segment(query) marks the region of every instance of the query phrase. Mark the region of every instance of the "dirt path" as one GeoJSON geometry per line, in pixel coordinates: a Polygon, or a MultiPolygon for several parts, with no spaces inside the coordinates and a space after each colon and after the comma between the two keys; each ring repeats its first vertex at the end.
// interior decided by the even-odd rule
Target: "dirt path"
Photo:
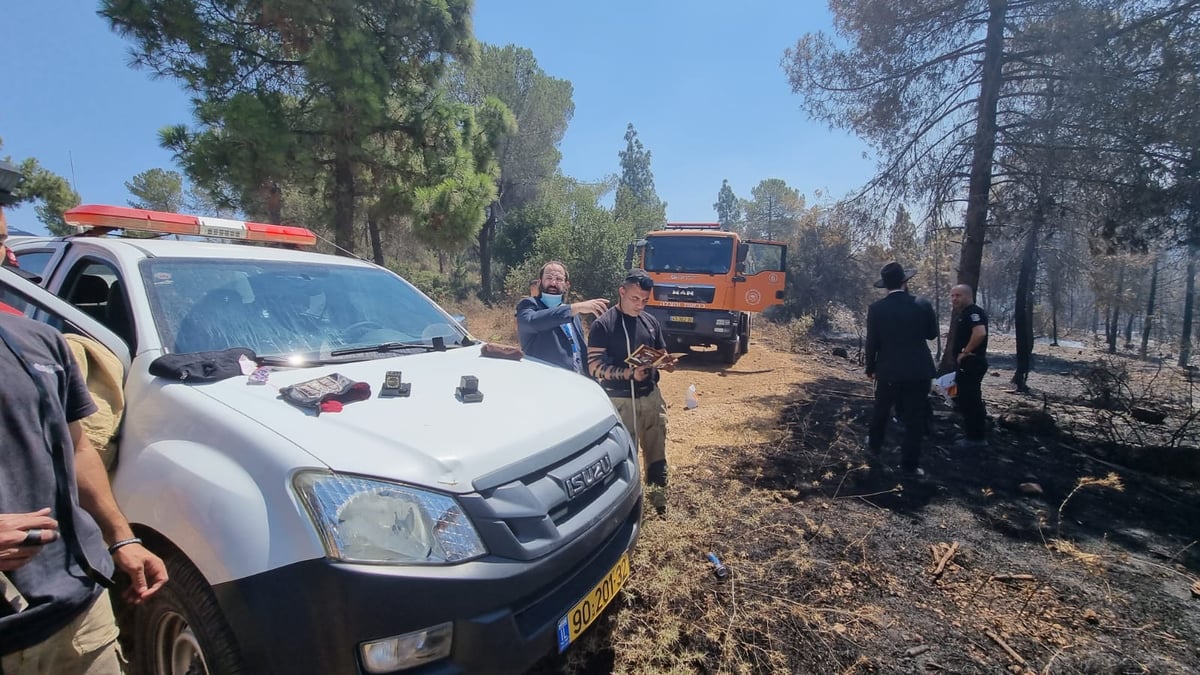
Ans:
{"type": "Polygon", "coordinates": [[[786,435],[778,423],[782,408],[794,399],[800,389],[819,375],[822,369],[807,365],[796,355],[788,352],[784,333],[778,329],[756,332],[749,352],[732,367],[719,362],[715,351],[697,351],[686,356],[675,373],[664,374],[660,383],[668,406],[669,427],[667,452],[670,465],[680,467],[689,466],[705,455],[705,448],[730,448],[778,442],[786,435]],[[698,407],[690,410],[685,408],[685,392],[692,383],[697,387],[698,407]]]}

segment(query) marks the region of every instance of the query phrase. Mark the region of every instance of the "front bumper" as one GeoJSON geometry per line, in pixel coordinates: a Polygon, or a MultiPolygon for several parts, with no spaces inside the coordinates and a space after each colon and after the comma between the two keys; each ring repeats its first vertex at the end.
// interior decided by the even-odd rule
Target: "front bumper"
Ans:
{"type": "Polygon", "coordinates": [[[249,672],[295,675],[363,674],[359,653],[360,643],[398,635],[450,621],[454,624],[453,645],[449,658],[401,673],[416,675],[460,673],[520,673],[557,648],[556,622],[600,581],[638,538],[642,505],[640,484],[635,483],[610,515],[568,545],[535,561],[515,561],[491,557],[449,567],[404,567],[338,564],[323,559],[302,562],[214,587],[214,592],[239,643],[249,672]]]}
{"type": "Polygon", "coordinates": [[[728,342],[734,342],[738,339],[740,326],[740,313],[724,310],[665,307],[648,307],[647,310],[658,320],[669,348],[716,345],[728,342]],[[716,326],[718,319],[726,322],[721,327],[716,326]]]}

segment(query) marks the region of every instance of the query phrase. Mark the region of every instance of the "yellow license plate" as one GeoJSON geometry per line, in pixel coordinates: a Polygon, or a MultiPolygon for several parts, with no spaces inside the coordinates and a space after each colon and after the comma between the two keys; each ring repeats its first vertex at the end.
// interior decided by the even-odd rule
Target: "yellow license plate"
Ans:
{"type": "Polygon", "coordinates": [[[680,323],[694,323],[696,319],[692,316],[670,316],[669,319],[671,322],[680,323]]]}
{"type": "Polygon", "coordinates": [[[562,652],[573,642],[594,622],[617,595],[630,575],[630,565],[627,553],[622,555],[615,565],[608,573],[585,597],[560,619],[557,626],[558,650],[562,652]]]}

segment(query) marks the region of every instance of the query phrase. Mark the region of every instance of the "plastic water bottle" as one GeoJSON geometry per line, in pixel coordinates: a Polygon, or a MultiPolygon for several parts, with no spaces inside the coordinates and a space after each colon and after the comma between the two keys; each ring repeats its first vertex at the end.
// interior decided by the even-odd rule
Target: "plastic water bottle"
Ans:
{"type": "Polygon", "coordinates": [[[706,557],[713,566],[713,574],[718,580],[722,580],[729,576],[729,570],[723,565],[714,552],[708,552],[706,557]]]}
{"type": "Polygon", "coordinates": [[[685,409],[693,409],[698,407],[698,403],[696,386],[693,384],[687,388],[685,395],[685,409]]]}

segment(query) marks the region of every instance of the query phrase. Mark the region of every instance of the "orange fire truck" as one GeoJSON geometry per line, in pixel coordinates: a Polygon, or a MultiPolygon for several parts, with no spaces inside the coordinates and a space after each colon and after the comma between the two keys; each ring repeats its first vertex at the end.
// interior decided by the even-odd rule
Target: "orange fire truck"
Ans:
{"type": "Polygon", "coordinates": [[[627,267],[641,267],[656,281],[647,309],[661,324],[669,348],[715,345],[723,362],[732,364],[750,348],[751,314],[784,302],[786,279],[786,245],[779,242],[744,240],[735,232],[723,230],[717,223],[668,223],[664,230],[650,232],[629,246],[626,257],[627,267]]]}

